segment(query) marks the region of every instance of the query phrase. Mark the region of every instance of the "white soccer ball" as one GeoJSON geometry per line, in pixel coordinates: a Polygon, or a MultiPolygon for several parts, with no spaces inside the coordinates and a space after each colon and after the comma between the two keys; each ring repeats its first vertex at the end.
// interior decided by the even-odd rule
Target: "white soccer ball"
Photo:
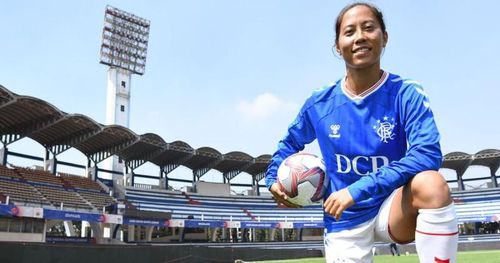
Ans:
{"type": "Polygon", "coordinates": [[[301,206],[306,206],[321,202],[324,194],[328,186],[329,181],[325,172],[325,166],[323,160],[315,155],[307,153],[296,153],[286,158],[281,164],[277,173],[278,179],[277,181],[282,191],[286,193],[289,198],[288,201],[301,206]]]}

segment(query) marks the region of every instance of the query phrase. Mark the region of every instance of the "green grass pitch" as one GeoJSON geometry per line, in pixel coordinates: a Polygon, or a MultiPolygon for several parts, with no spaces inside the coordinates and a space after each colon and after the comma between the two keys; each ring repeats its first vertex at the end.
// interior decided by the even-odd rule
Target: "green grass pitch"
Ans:
{"type": "MultiPolygon", "coordinates": [[[[475,251],[459,252],[457,258],[457,262],[466,263],[495,263],[500,262],[500,250],[487,250],[485,251],[475,251]]],[[[395,256],[385,255],[375,256],[374,261],[376,263],[419,263],[418,258],[416,254],[412,254],[408,256],[403,255],[399,257],[395,256]]],[[[310,258],[306,259],[284,260],[259,261],[259,263],[325,263],[324,258],[310,258]]]]}

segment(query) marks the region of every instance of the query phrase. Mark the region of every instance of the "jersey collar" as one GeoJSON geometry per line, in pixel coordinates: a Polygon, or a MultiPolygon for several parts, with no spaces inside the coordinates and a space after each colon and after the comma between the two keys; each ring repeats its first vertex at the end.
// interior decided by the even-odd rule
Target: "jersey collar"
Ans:
{"type": "Polygon", "coordinates": [[[354,101],[359,101],[365,99],[379,89],[386,81],[389,75],[386,71],[383,71],[383,73],[379,80],[373,85],[368,89],[362,93],[358,95],[353,94],[349,91],[346,89],[345,84],[347,83],[345,83],[347,76],[343,77],[341,81],[341,89],[345,96],[354,101]]]}

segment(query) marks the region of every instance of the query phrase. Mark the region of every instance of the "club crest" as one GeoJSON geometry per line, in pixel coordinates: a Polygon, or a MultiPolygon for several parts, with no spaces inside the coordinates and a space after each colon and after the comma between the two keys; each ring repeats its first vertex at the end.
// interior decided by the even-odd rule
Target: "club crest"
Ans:
{"type": "Polygon", "coordinates": [[[385,143],[388,143],[388,140],[394,140],[395,135],[393,131],[396,124],[394,122],[394,118],[389,118],[388,116],[383,116],[382,120],[378,119],[376,125],[373,126],[373,128],[376,133],[380,138],[380,142],[381,141],[385,143]]]}

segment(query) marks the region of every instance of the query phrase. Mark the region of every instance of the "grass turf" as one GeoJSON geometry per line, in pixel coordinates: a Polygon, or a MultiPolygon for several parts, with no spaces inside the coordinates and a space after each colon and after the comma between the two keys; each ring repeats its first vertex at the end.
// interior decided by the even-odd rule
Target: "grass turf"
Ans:
{"type": "MultiPolygon", "coordinates": [[[[466,263],[493,263],[500,262],[500,250],[486,250],[484,251],[473,251],[459,252],[457,258],[457,262],[466,263]]],[[[375,256],[374,261],[376,263],[419,263],[418,258],[416,254],[412,254],[408,256],[403,255],[399,257],[395,256],[385,255],[375,256]]],[[[305,259],[283,260],[259,261],[259,263],[325,263],[324,258],[309,258],[305,259]]]]}

